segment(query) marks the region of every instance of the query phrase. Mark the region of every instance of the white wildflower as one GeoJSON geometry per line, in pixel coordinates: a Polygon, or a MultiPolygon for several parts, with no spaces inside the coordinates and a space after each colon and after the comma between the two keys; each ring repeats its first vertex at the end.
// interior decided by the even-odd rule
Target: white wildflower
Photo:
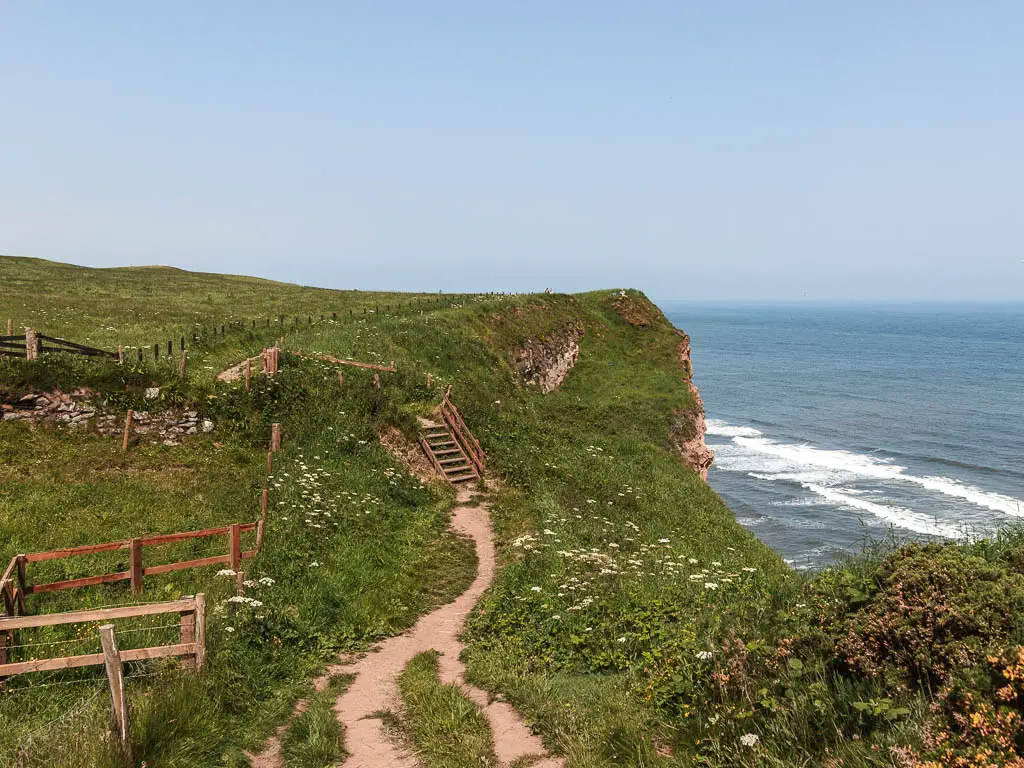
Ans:
{"type": "Polygon", "coordinates": [[[710,660],[713,656],[712,651],[701,651],[696,654],[696,658],[703,661],[710,660]]]}
{"type": "Polygon", "coordinates": [[[752,748],[756,746],[759,742],[759,735],[751,733],[746,733],[740,737],[740,743],[745,746],[752,748]]]}

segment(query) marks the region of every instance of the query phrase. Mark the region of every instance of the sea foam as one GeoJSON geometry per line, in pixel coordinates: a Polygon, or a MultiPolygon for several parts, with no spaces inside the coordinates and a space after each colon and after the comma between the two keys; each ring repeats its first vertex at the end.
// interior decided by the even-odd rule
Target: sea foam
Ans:
{"type": "Polygon", "coordinates": [[[766,437],[758,430],[715,420],[713,434],[731,438],[728,443],[716,446],[716,464],[721,470],[743,472],[757,479],[792,482],[837,505],[859,509],[901,527],[915,532],[952,538],[963,538],[963,528],[936,520],[932,517],[903,507],[876,503],[860,497],[867,492],[859,489],[839,487],[867,479],[916,486],[941,495],[961,500],[982,508],[1013,516],[1024,517],[1024,503],[1012,497],[988,491],[947,477],[911,474],[905,467],[885,458],[847,451],[818,448],[810,445],[780,442],[766,437]]]}

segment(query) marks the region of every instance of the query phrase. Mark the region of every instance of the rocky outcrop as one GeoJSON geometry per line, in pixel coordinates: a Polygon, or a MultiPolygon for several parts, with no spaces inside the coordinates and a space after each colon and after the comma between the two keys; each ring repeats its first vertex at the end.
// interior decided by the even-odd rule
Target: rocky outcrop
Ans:
{"type": "Polygon", "coordinates": [[[514,355],[513,365],[527,384],[536,388],[544,395],[558,389],[577,362],[580,348],[580,341],[584,334],[583,322],[575,321],[556,331],[547,334],[541,338],[528,340],[526,346],[514,355]]]}
{"type": "Polygon", "coordinates": [[[612,306],[621,317],[633,327],[645,328],[653,325],[657,320],[654,306],[644,296],[631,295],[624,290],[620,290],[612,294],[612,306]]]}
{"type": "Polygon", "coordinates": [[[705,444],[706,424],[704,408],[700,394],[692,379],[691,342],[689,336],[681,331],[676,331],[682,338],[677,349],[678,359],[684,371],[688,387],[693,396],[694,402],[690,408],[677,413],[670,429],[670,441],[684,463],[696,471],[706,481],[709,468],[713,462],[714,454],[705,444]]]}
{"type": "MultiPolygon", "coordinates": [[[[69,394],[58,391],[28,394],[13,403],[0,404],[3,421],[25,420],[35,423],[50,423],[74,429],[92,428],[101,435],[122,435],[125,416],[124,411],[113,412],[93,403],[94,393],[86,389],[79,389],[69,394]]],[[[179,445],[183,436],[211,432],[215,424],[210,420],[201,418],[196,410],[166,409],[156,413],[133,411],[133,435],[146,436],[167,445],[179,445]]],[[[159,394],[159,388],[146,389],[146,399],[155,399],[159,394]]]]}

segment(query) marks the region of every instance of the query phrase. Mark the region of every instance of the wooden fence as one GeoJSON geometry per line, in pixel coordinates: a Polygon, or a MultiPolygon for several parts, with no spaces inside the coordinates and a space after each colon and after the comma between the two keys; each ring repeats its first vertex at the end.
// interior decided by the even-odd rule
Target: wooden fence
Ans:
{"type": "Polygon", "coordinates": [[[346,360],[324,355],[296,352],[292,352],[293,355],[301,358],[314,359],[329,362],[333,364],[348,365],[366,369],[370,369],[387,372],[397,372],[395,361],[391,361],[390,366],[386,366],[378,364],[364,363],[351,360],[346,360]]]}
{"type": "Polygon", "coordinates": [[[0,336],[0,356],[24,357],[28,359],[36,359],[39,354],[61,352],[86,356],[119,359],[119,353],[104,350],[37,333],[31,329],[26,329],[26,334],[0,336]]]}
{"type": "Polygon", "coordinates": [[[265,518],[257,522],[241,524],[237,523],[203,530],[168,534],[26,554],[14,555],[0,579],[0,591],[4,603],[0,607],[0,628],[4,616],[26,615],[25,596],[126,580],[130,580],[134,595],[142,593],[144,576],[212,565],[223,564],[237,571],[242,561],[256,555],[262,545],[265,518]],[[130,553],[129,570],[34,585],[28,583],[27,565],[31,563],[127,549],[130,553]],[[226,554],[145,567],[143,563],[143,547],[163,545],[186,540],[216,536],[226,536],[228,550],[226,554]],[[246,551],[241,547],[241,533],[256,531],[256,548],[246,551]]]}
{"type": "Polygon", "coordinates": [[[469,429],[457,408],[452,402],[450,398],[452,388],[449,386],[442,398],[440,409],[441,416],[448,425],[469,459],[476,469],[481,478],[484,474],[485,464],[484,453],[479,442],[469,429]]]}
{"type": "MultiPolygon", "coordinates": [[[[179,641],[173,644],[120,651],[121,661],[125,662],[170,657],[189,657],[196,667],[203,666],[206,651],[205,634],[205,595],[198,594],[193,597],[158,603],[83,610],[50,614],[0,617],[0,635],[11,635],[18,630],[102,621],[174,613],[179,614],[179,641]]],[[[61,670],[79,667],[104,664],[104,653],[95,653],[75,656],[47,658],[13,663],[0,663],[0,678],[26,673],[61,670]]]]}

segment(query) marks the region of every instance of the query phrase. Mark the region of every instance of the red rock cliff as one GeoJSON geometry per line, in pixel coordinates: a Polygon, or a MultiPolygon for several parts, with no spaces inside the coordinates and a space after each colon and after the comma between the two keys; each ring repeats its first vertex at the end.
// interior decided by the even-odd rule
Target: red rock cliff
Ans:
{"type": "Polygon", "coordinates": [[[693,395],[694,403],[692,407],[678,413],[670,430],[670,441],[684,463],[694,469],[706,481],[709,468],[715,456],[705,443],[706,423],[703,403],[699,392],[692,379],[691,345],[690,338],[686,333],[676,330],[682,338],[677,349],[680,364],[684,370],[688,387],[693,395]]]}

